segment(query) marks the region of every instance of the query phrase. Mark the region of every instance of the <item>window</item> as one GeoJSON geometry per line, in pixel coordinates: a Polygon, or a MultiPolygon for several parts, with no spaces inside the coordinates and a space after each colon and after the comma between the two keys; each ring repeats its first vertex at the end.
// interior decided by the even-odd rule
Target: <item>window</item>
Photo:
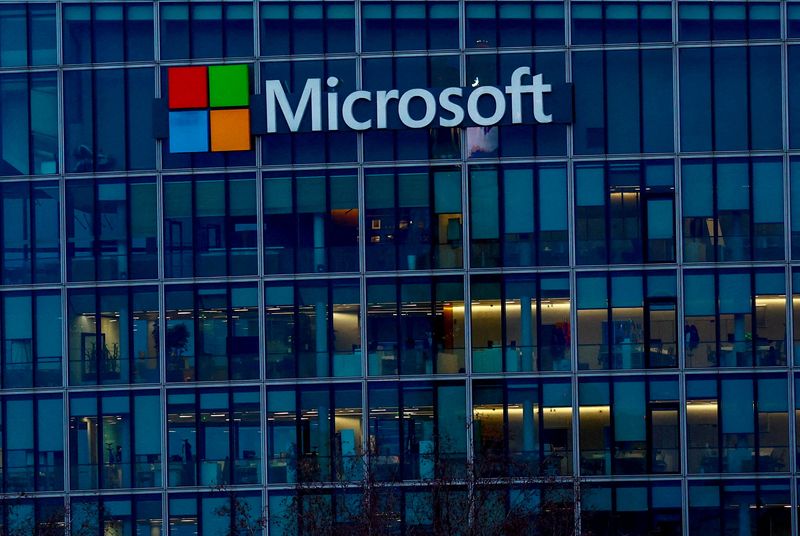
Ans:
{"type": "Polygon", "coordinates": [[[369,435],[368,442],[372,475],[377,480],[431,480],[438,474],[443,474],[455,478],[462,476],[465,470],[466,429],[465,389],[463,383],[437,383],[404,382],[397,384],[388,385],[374,384],[369,386],[369,435]]]}
{"type": "Polygon", "coordinates": [[[306,482],[328,482],[342,480],[357,480],[363,478],[363,441],[361,385],[339,384],[335,386],[305,386],[272,388],[267,391],[267,421],[268,479],[271,484],[306,482]]]}
{"type": "Polygon", "coordinates": [[[464,321],[463,280],[454,277],[426,278],[369,279],[367,283],[367,304],[368,368],[371,376],[406,374],[464,373],[464,321]]]}
{"type": "MultiPolygon", "coordinates": [[[[597,51],[573,53],[573,79],[575,91],[574,145],[576,154],[663,153],[673,151],[672,55],[670,49],[653,49],[651,50],[597,51]]],[[[681,93],[681,107],[686,106],[686,97],[681,93]]]]}
{"type": "Polygon", "coordinates": [[[563,274],[521,275],[507,274],[503,276],[473,276],[471,282],[471,304],[473,373],[526,372],[549,370],[570,371],[570,298],[568,277],[563,274]]]}
{"type": "Polygon", "coordinates": [[[386,51],[450,49],[458,49],[458,4],[454,2],[384,2],[366,2],[362,7],[362,43],[365,52],[386,51]]]}
{"type": "Polygon", "coordinates": [[[776,536],[790,533],[791,520],[790,497],[790,489],[788,480],[780,479],[759,479],[750,478],[743,480],[729,480],[719,481],[713,480],[689,482],[689,527],[692,534],[715,534],[724,530],[734,533],[750,531],[753,526],[765,527],[760,531],[766,536],[776,536]]]}
{"type": "Polygon", "coordinates": [[[152,114],[141,112],[151,110],[154,93],[153,69],[149,68],[133,69],[114,69],[70,71],[64,73],[64,96],[66,171],[72,173],[150,169],[155,168],[155,141],[152,135],[152,114]]]}
{"type": "Polygon", "coordinates": [[[0,185],[0,262],[0,272],[3,284],[55,283],[61,280],[59,261],[60,248],[59,213],[59,191],[58,184],[54,182],[7,182],[0,185]]]}
{"type": "Polygon", "coordinates": [[[129,496],[123,495],[112,495],[89,497],[71,497],[70,514],[73,522],[80,526],[82,530],[93,533],[126,534],[150,534],[161,527],[161,496],[153,494],[138,494],[129,496]]]}
{"type": "Polygon", "coordinates": [[[580,273],[577,280],[578,334],[578,369],[616,369],[669,368],[677,366],[677,336],[676,277],[673,271],[644,272],[580,273]]]}
{"type": "Polygon", "coordinates": [[[687,379],[687,450],[688,469],[690,473],[720,473],[787,472],[789,467],[789,435],[787,378],[761,374],[757,375],[743,375],[693,376],[687,379]]]}
{"type": "Polygon", "coordinates": [[[780,47],[774,46],[752,47],[686,48],[679,50],[680,74],[680,105],[681,151],[717,151],[778,149],[782,147],[781,132],[780,47]]]}
{"type": "Polygon", "coordinates": [[[743,270],[715,271],[688,271],[684,273],[684,299],[685,315],[684,342],[686,350],[686,366],[691,367],[727,367],[786,366],[786,294],[783,270],[758,269],[753,273],[743,270]]]}
{"type": "Polygon", "coordinates": [[[0,67],[51,65],[56,64],[56,35],[55,4],[5,4],[0,7],[0,67]]]}
{"type": "Polygon", "coordinates": [[[255,284],[226,285],[182,285],[166,287],[166,298],[167,332],[165,336],[167,382],[206,381],[221,381],[231,379],[255,379],[259,377],[258,295],[255,284]]]}
{"type": "Polygon", "coordinates": [[[674,184],[673,162],[648,160],[636,162],[614,162],[591,164],[575,164],[575,185],[576,255],[578,264],[639,264],[645,262],[675,262],[674,184]]]}
{"type": "Polygon", "coordinates": [[[559,379],[555,380],[528,380],[482,381],[473,383],[473,425],[477,471],[486,477],[511,476],[529,477],[537,474],[555,475],[568,475],[572,473],[572,394],[569,380],[559,379]]]}
{"type": "Polygon", "coordinates": [[[598,2],[576,2],[572,7],[572,43],[576,45],[648,42],[672,42],[671,5],[667,2],[643,2],[639,3],[627,2],[602,3],[598,2]]]}
{"type": "Polygon", "coordinates": [[[0,74],[0,101],[4,102],[0,114],[0,176],[35,175],[45,175],[58,173],[58,103],[56,74],[51,72],[37,72],[35,73],[16,73],[0,74]]]}
{"type": "Polygon", "coordinates": [[[711,4],[683,1],[679,2],[679,33],[681,41],[780,39],[780,4],[776,2],[722,2],[711,4]]]}
{"type": "Polygon", "coordinates": [[[358,281],[346,279],[337,281],[299,281],[295,283],[266,283],[265,300],[267,378],[347,376],[362,376],[358,281]]]}
{"type": "Polygon", "coordinates": [[[61,395],[34,395],[32,396],[8,396],[0,398],[0,448],[3,452],[3,464],[0,470],[3,491],[17,495],[34,491],[59,491],[64,489],[63,415],[64,403],[61,395]]]}
{"type": "Polygon", "coordinates": [[[217,3],[189,4],[185,3],[166,3],[160,6],[160,16],[161,60],[200,58],[252,57],[254,53],[253,38],[253,5],[247,3],[227,2],[223,4],[217,3]]]}
{"type": "Polygon", "coordinates": [[[71,485],[72,489],[107,489],[137,487],[157,487],[161,485],[160,433],[154,433],[160,429],[160,408],[159,395],[155,392],[136,391],[128,394],[75,394],[70,399],[70,463],[71,485]]]}
{"type": "Polygon", "coordinates": [[[214,536],[230,530],[240,530],[231,528],[244,526],[251,527],[255,525],[257,519],[262,519],[266,510],[262,508],[261,495],[257,492],[230,491],[226,489],[215,492],[186,494],[172,493],[168,497],[170,534],[181,536],[187,535],[214,536]],[[234,520],[230,519],[232,512],[236,512],[234,520]],[[245,510],[248,514],[242,514],[245,510]]]}
{"type": "Polygon", "coordinates": [[[43,291],[5,293],[0,300],[2,304],[2,372],[1,376],[3,388],[20,388],[58,386],[62,386],[61,351],[61,299],[59,291],[43,291]]]}
{"type": "Polygon", "coordinates": [[[564,45],[564,6],[559,2],[469,2],[466,6],[466,48],[522,47],[564,45]]]}
{"type": "Polygon", "coordinates": [[[353,53],[355,49],[355,10],[353,2],[311,2],[295,3],[268,1],[260,4],[261,27],[261,54],[265,56],[283,55],[353,53]]]}
{"type": "Polygon", "coordinates": [[[560,265],[568,265],[567,221],[568,217],[566,171],[564,165],[554,164],[535,165],[470,166],[470,210],[471,266],[476,267],[560,265]]]}
{"type": "Polygon", "coordinates": [[[356,171],[332,171],[325,172],[271,173],[265,176],[263,185],[264,205],[265,272],[271,274],[276,273],[355,272],[359,270],[358,254],[359,230],[358,188],[356,171]]]}
{"type": "Polygon", "coordinates": [[[366,175],[366,222],[368,233],[366,240],[367,271],[404,270],[421,270],[435,268],[456,268],[462,266],[462,229],[461,174],[458,168],[431,168],[369,169],[366,175]]]}
{"type": "Polygon", "coordinates": [[[157,194],[155,179],[139,179],[115,180],[103,179],[102,181],[82,180],[71,180],[66,183],[67,223],[68,279],[72,281],[127,279],[155,279],[158,275],[156,198],[157,194]]]}
{"type": "Polygon", "coordinates": [[[582,379],[579,384],[581,457],[581,470],[583,475],[666,473],[678,473],[680,468],[679,400],[677,376],[656,376],[646,378],[582,379]]]}
{"type": "Polygon", "coordinates": [[[164,260],[166,277],[191,277],[256,274],[257,269],[256,181],[251,174],[235,175],[212,175],[170,177],[164,181],[164,260]]]}
{"type": "Polygon", "coordinates": [[[682,164],[682,175],[684,260],[688,262],[714,261],[718,262],[752,260],[776,260],[784,258],[783,167],[780,159],[719,159],[714,161],[704,160],[684,160],[682,164]]]}
{"type": "Polygon", "coordinates": [[[233,484],[257,484],[261,482],[261,466],[259,395],[257,390],[247,389],[232,389],[227,391],[211,390],[174,390],[167,393],[167,408],[169,468],[169,486],[223,486],[233,484]]]}
{"type": "Polygon", "coordinates": [[[68,298],[69,379],[71,385],[150,383],[159,382],[158,349],[158,295],[156,287],[115,287],[100,289],[73,289],[69,291],[68,298]]]}
{"type": "Polygon", "coordinates": [[[594,483],[583,492],[581,507],[581,529],[596,534],[606,534],[610,536],[623,536],[627,534],[645,533],[664,534],[680,534],[682,529],[681,492],[680,482],[668,481],[617,483],[594,483]]]}
{"type": "Polygon", "coordinates": [[[64,64],[80,64],[127,61],[153,61],[153,8],[151,4],[129,3],[121,5],[71,4],[63,8],[63,46],[64,64]]]}

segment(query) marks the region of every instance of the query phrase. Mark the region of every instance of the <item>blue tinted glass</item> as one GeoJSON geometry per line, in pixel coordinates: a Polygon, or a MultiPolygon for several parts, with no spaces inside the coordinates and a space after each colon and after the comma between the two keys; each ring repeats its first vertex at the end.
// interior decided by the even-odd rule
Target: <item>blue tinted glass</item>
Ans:
{"type": "Polygon", "coordinates": [[[25,66],[28,62],[28,52],[26,44],[27,40],[26,34],[27,28],[27,12],[25,4],[0,5],[0,67],[25,66]]]}
{"type": "Polygon", "coordinates": [[[679,9],[679,38],[683,41],[705,41],[710,40],[711,36],[710,15],[710,8],[708,4],[702,3],[681,2],[679,9]]]}
{"type": "MultiPolygon", "coordinates": [[[[681,149],[685,151],[702,151],[711,149],[711,108],[712,104],[711,87],[711,49],[680,49],[680,77],[681,149]]],[[[740,109],[736,114],[741,115],[740,109]]]]}
{"type": "Polygon", "coordinates": [[[93,23],[92,21],[94,62],[105,62],[122,61],[124,57],[123,5],[93,5],[93,23]]]}
{"type": "Polygon", "coordinates": [[[602,4],[594,3],[577,3],[572,6],[571,16],[572,20],[572,40],[573,44],[598,44],[603,42],[603,8],[602,4]]]}

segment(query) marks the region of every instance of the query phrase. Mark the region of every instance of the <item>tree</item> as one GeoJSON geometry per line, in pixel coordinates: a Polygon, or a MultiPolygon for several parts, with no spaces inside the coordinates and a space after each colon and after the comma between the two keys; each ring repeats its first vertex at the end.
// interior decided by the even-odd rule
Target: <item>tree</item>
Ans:
{"type": "Polygon", "coordinates": [[[98,533],[97,522],[103,509],[97,502],[85,502],[72,507],[61,500],[33,499],[27,493],[23,492],[10,499],[4,499],[8,524],[2,532],[4,536],[94,536],[98,533]]]}
{"type": "Polygon", "coordinates": [[[464,536],[485,536],[501,534],[519,535],[576,536],[579,531],[578,512],[582,491],[582,482],[576,477],[549,474],[545,467],[529,468],[488,454],[470,462],[441,457],[433,458],[435,469],[431,479],[403,483],[394,475],[378,474],[370,452],[352,461],[358,464],[361,478],[349,480],[342,478],[335,482],[320,482],[312,478],[304,478],[304,474],[317,475],[316,471],[302,460],[298,462],[298,481],[280,513],[273,511],[271,525],[286,534],[369,536],[397,533],[404,518],[406,533],[417,536],[459,535],[464,536]]]}
{"type": "Polygon", "coordinates": [[[213,488],[216,492],[224,493],[228,500],[226,504],[220,506],[214,510],[214,515],[226,518],[230,520],[229,529],[223,536],[252,536],[261,535],[267,526],[267,515],[266,508],[262,508],[261,511],[254,511],[252,506],[249,501],[243,500],[241,497],[224,485],[220,485],[213,488]]]}

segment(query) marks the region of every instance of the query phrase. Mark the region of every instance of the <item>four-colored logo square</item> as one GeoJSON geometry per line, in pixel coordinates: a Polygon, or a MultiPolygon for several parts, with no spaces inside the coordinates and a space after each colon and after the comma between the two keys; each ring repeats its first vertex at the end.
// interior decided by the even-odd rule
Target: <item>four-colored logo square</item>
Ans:
{"type": "Polygon", "coordinates": [[[219,65],[213,66],[168,67],[169,143],[170,153],[245,151],[251,149],[250,119],[249,104],[250,97],[249,82],[249,71],[247,65],[219,65]]]}

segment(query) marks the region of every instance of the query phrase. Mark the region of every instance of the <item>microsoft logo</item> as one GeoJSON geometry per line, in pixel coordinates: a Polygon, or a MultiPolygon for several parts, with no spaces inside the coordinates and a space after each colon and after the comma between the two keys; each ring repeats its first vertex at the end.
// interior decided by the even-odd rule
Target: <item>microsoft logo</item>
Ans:
{"type": "Polygon", "coordinates": [[[251,149],[249,72],[247,65],[219,65],[213,66],[168,67],[168,108],[169,150],[173,153],[244,151],[251,149]]]}

